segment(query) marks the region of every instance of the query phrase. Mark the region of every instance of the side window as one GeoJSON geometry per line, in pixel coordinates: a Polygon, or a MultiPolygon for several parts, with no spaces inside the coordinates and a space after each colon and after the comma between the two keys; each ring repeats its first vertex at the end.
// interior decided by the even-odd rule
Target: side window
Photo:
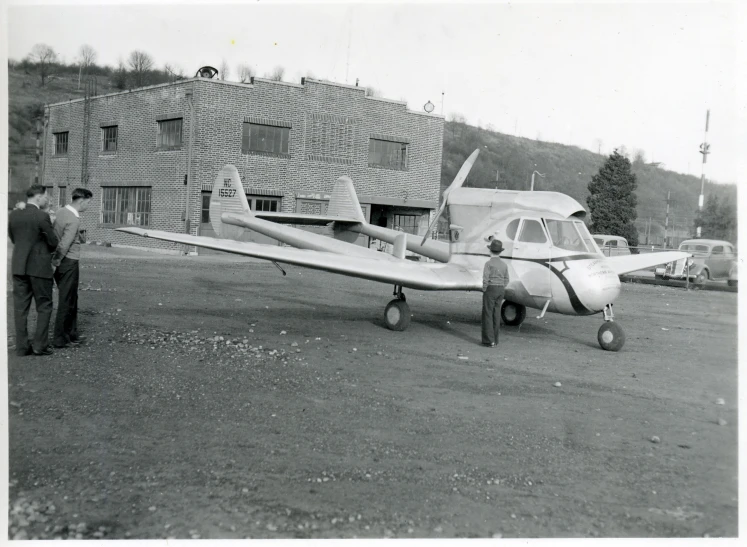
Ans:
{"type": "Polygon", "coordinates": [[[512,240],[515,238],[519,223],[521,219],[513,219],[507,226],[505,232],[506,238],[512,240]]]}
{"type": "Polygon", "coordinates": [[[711,254],[714,255],[723,255],[724,251],[724,247],[722,246],[713,246],[711,254]]]}
{"type": "Polygon", "coordinates": [[[607,243],[608,246],[615,248],[618,246],[618,241],[616,240],[609,240],[607,243]]]}
{"type": "Polygon", "coordinates": [[[537,243],[545,243],[547,239],[540,223],[537,220],[525,219],[518,241],[522,242],[537,243]]]}
{"type": "Polygon", "coordinates": [[[626,241],[619,241],[618,244],[618,246],[622,248],[626,248],[627,246],[627,245],[626,241]]]}

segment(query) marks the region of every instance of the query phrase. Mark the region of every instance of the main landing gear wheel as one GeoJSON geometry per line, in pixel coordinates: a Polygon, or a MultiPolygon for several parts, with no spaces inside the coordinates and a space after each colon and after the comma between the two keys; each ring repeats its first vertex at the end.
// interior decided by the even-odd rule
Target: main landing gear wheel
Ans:
{"type": "Polygon", "coordinates": [[[385,310],[385,320],[388,328],[395,331],[404,331],[409,325],[411,318],[411,314],[409,306],[405,300],[395,299],[388,303],[385,310]]]}
{"type": "Polygon", "coordinates": [[[523,305],[508,301],[504,301],[501,307],[501,317],[505,325],[512,326],[517,326],[521,324],[526,317],[526,307],[523,305]]]}
{"type": "Polygon", "coordinates": [[[388,328],[395,331],[404,331],[409,325],[411,318],[411,313],[401,286],[395,285],[393,294],[397,297],[389,302],[385,309],[385,320],[388,328]]]}
{"type": "Polygon", "coordinates": [[[694,283],[696,287],[696,288],[701,289],[705,287],[706,282],[709,278],[708,272],[706,271],[702,271],[702,272],[698,274],[695,278],[694,283]]]}

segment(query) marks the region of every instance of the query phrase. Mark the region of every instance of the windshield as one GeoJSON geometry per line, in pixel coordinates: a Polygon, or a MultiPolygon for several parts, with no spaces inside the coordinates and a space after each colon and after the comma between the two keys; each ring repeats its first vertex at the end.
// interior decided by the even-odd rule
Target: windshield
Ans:
{"type": "Polygon", "coordinates": [[[707,245],[697,244],[681,244],[679,250],[683,251],[698,252],[702,252],[706,253],[709,251],[709,247],[707,245]]]}
{"type": "Polygon", "coordinates": [[[589,250],[584,242],[585,238],[590,244],[592,239],[582,222],[566,221],[545,219],[546,225],[554,246],[563,249],[571,251],[588,252],[589,250]],[[585,233],[583,238],[576,225],[580,223],[585,233]]]}

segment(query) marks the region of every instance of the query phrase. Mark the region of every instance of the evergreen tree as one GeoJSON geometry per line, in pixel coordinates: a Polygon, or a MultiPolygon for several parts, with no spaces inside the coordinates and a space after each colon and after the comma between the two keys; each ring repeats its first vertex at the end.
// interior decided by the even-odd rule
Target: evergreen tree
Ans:
{"type": "Polygon", "coordinates": [[[701,229],[701,237],[707,239],[715,239],[736,242],[737,221],[735,204],[726,199],[720,200],[715,194],[711,194],[706,198],[703,209],[697,213],[694,233],[697,233],[697,226],[700,225],[701,229]]]}
{"type": "Polygon", "coordinates": [[[587,202],[592,221],[590,228],[592,233],[614,235],[624,237],[632,248],[638,245],[638,234],[634,224],[637,217],[636,207],[637,199],[635,192],[637,185],[636,177],[631,171],[631,161],[615,149],[588,185],[589,195],[587,202]]]}

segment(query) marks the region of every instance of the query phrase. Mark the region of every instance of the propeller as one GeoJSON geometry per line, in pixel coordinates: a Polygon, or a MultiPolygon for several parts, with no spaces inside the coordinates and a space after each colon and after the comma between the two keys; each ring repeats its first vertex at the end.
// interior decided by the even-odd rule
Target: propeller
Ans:
{"type": "Polygon", "coordinates": [[[440,217],[444,211],[447,204],[447,198],[450,192],[455,189],[460,188],[463,184],[479,154],[480,150],[476,149],[467,159],[462,166],[450,186],[444,191],[442,203],[437,213],[429,227],[420,245],[424,245],[431,231],[437,223],[440,217]]]}

